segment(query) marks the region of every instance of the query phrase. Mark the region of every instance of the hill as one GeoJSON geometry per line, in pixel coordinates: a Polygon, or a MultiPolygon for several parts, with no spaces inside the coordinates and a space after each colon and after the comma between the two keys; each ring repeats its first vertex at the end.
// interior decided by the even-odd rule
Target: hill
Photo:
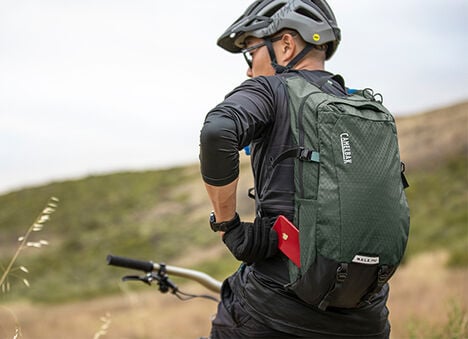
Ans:
{"type": "Polygon", "coordinates": [[[396,118],[400,143],[400,149],[402,158],[411,172],[420,169],[432,169],[445,164],[445,162],[455,156],[461,155],[468,156],[468,102],[463,102],[451,106],[430,111],[424,113],[400,117],[396,118]]]}
{"type": "Polygon", "coordinates": [[[458,104],[415,115],[397,118],[397,123],[402,161],[406,164],[407,176],[411,185],[407,192],[409,202],[411,210],[411,231],[406,258],[415,253],[442,248],[446,248],[451,253],[449,263],[456,265],[468,265],[468,198],[467,194],[468,184],[468,101],[458,104]]]}
{"type": "MultiPolygon", "coordinates": [[[[115,272],[105,266],[105,257],[108,253],[167,262],[181,262],[197,267],[201,266],[221,279],[237,264],[219,245],[218,236],[207,230],[206,219],[210,206],[199,175],[198,165],[151,171],[119,173],[63,182],[57,182],[0,196],[0,227],[2,231],[0,242],[0,262],[4,267],[18,244],[16,240],[27,228],[42,209],[49,197],[54,196],[60,199],[59,207],[43,231],[33,235],[42,237],[51,244],[47,247],[26,249],[19,262],[30,270],[30,280],[34,282],[34,289],[25,290],[22,286],[15,286],[6,298],[15,299],[21,295],[33,300],[52,302],[80,299],[117,291],[115,272]],[[218,255],[204,255],[210,247],[221,257],[224,265],[220,265],[218,255]]],[[[408,194],[412,215],[411,236],[407,256],[426,250],[445,248],[451,253],[450,263],[467,266],[466,239],[467,214],[466,205],[468,134],[468,102],[453,106],[397,119],[402,157],[407,165],[407,175],[411,185],[408,194]]],[[[242,163],[240,192],[246,192],[252,183],[248,161],[244,155],[242,163]]],[[[253,201],[241,196],[238,203],[241,216],[252,217],[253,201]]]]}
{"type": "MultiPolygon", "coordinates": [[[[18,245],[17,238],[22,235],[40,212],[50,197],[54,196],[60,199],[57,210],[42,231],[33,233],[31,241],[48,240],[49,246],[39,248],[28,248],[19,256],[18,265],[26,266],[30,273],[15,271],[9,280],[10,292],[1,294],[2,302],[15,302],[12,307],[24,322],[23,326],[34,333],[50,333],[44,330],[62,314],[74,315],[76,321],[61,322],[57,331],[71,331],[69,338],[83,338],[80,330],[92,323],[107,309],[125,323],[128,309],[133,312],[132,319],[138,323],[151,321],[142,314],[152,307],[166,312],[153,326],[159,329],[182,315],[193,322],[193,328],[200,328],[201,315],[209,317],[196,306],[188,306],[180,314],[175,301],[149,300],[146,292],[137,297],[117,283],[120,276],[129,272],[106,266],[105,257],[109,253],[200,269],[222,280],[239,265],[221,244],[218,236],[208,230],[207,215],[210,207],[199,173],[198,165],[150,171],[118,173],[50,184],[30,188],[0,196],[0,267],[4,267],[18,245]],[[31,285],[30,289],[23,284],[22,278],[27,278],[31,285]],[[43,305],[29,306],[29,302],[38,302],[43,305]],[[120,294],[123,288],[125,297],[111,297],[120,294]]],[[[404,333],[408,320],[413,327],[420,325],[428,334],[432,328],[415,316],[438,323],[447,320],[447,284],[452,285],[450,298],[456,298],[465,313],[468,297],[462,288],[468,272],[468,210],[468,176],[468,102],[453,106],[397,119],[402,157],[407,166],[407,176],[411,186],[407,191],[412,215],[412,224],[406,259],[408,263],[395,278],[392,288],[391,309],[395,311],[392,316],[396,320],[395,333],[404,333]]],[[[240,192],[246,192],[252,181],[247,157],[242,155],[240,192]]],[[[253,202],[244,195],[238,201],[240,215],[252,218],[253,202]]],[[[114,324],[114,331],[138,331],[128,326],[114,324]]],[[[142,292],[143,286],[132,284],[131,288],[142,292]]],[[[12,319],[0,312],[0,323],[5,319],[12,319]]],[[[214,312],[214,305],[206,306],[207,312],[214,312]]],[[[144,335],[127,337],[143,338],[148,336],[149,330],[144,335]]]]}

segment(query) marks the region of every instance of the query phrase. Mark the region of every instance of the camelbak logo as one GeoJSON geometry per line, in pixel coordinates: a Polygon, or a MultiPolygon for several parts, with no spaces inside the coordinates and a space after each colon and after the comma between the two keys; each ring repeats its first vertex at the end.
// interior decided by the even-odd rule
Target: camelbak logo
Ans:
{"type": "Polygon", "coordinates": [[[352,162],[351,148],[350,144],[349,135],[348,133],[342,133],[340,136],[341,140],[342,152],[343,160],[344,164],[351,164],[352,162]]]}
{"type": "Polygon", "coordinates": [[[352,262],[361,264],[365,264],[370,265],[379,264],[379,257],[372,257],[360,255],[356,255],[353,259],[352,262]]]}

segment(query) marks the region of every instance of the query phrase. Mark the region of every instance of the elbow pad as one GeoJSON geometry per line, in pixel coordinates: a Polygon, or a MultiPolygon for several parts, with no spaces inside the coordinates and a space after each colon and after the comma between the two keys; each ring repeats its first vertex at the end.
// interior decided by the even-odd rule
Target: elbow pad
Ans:
{"type": "Polygon", "coordinates": [[[200,133],[200,152],[199,156],[201,173],[204,181],[209,184],[215,186],[221,186],[229,184],[237,178],[239,174],[239,147],[236,133],[237,129],[235,122],[231,119],[227,117],[221,117],[214,114],[208,117],[200,133]]]}
{"type": "Polygon", "coordinates": [[[223,241],[236,259],[251,264],[254,262],[266,259],[276,254],[278,250],[278,240],[276,232],[272,228],[275,218],[259,218],[257,217],[253,223],[247,222],[241,222],[236,226],[229,229],[223,236],[223,241]]]}

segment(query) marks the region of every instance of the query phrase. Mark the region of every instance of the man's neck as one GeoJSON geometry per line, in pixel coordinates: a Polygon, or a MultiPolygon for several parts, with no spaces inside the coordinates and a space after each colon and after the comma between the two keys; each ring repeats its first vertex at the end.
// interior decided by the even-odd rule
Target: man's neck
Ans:
{"type": "Polygon", "coordinates": [[[325,62],[314,59],[310,58],[306,58],[298,62],[298,63],[294,68],[294,69],[299,70],[325,70],[324,63],[325,62]]]}

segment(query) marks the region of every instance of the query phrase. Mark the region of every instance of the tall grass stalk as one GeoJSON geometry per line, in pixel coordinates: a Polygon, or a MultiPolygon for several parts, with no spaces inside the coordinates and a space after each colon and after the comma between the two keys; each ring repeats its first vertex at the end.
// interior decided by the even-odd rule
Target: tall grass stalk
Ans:
{"type": "Polygon", "coordinates": [[[14,335],[12,339],[17,339],[21,337],[22,337],[21,326],[20,328],[19,322],[15,314],[9,309],[6,307],[2,306],[0,307],[6,311],[6,312],[10,314],[15,323],[15,331],[14,335]]]}
{"type": "MultiPolygon", "coordinates": [[[[16,250],[16,251],[6,267],[0,279],[0,285],[3,291],[8,291],[10,287],[8,280],[9,274],[13,271],[14,267],[13,267],[20,254],[24,249],[28,247],[39,248],[49,244],[46,240],[41,240],[38,242],[33,242],[29,240],[31,233],[41,231],[43,228],[45,223],[50,219],[50,215],[55,211],[58,203],[58,199],[54,197],[51,197],[48,202],[45,208],[41,212],[36,219],[32,224],[27,230],[24,235],[18,238],[18,240],[20,243],[16,250]]],[[[27,268],[21,265],[18,269],[26,273],[28,272],[27,268]]],[[[27,279],[23,279],[23,283],[29,288],[29,283],[27,279]]]]}
{"type": "Polygon", "coordinates": [[[102,325],[101,326],[98,332],[96,332],[93,338],[94,339],[98,339],[102,337],[100,336],[104,336],[106,335],[110,325],[111,321],[111,315],[110,313],[106,313],[106,315],[101,318],[102,325]]]}

